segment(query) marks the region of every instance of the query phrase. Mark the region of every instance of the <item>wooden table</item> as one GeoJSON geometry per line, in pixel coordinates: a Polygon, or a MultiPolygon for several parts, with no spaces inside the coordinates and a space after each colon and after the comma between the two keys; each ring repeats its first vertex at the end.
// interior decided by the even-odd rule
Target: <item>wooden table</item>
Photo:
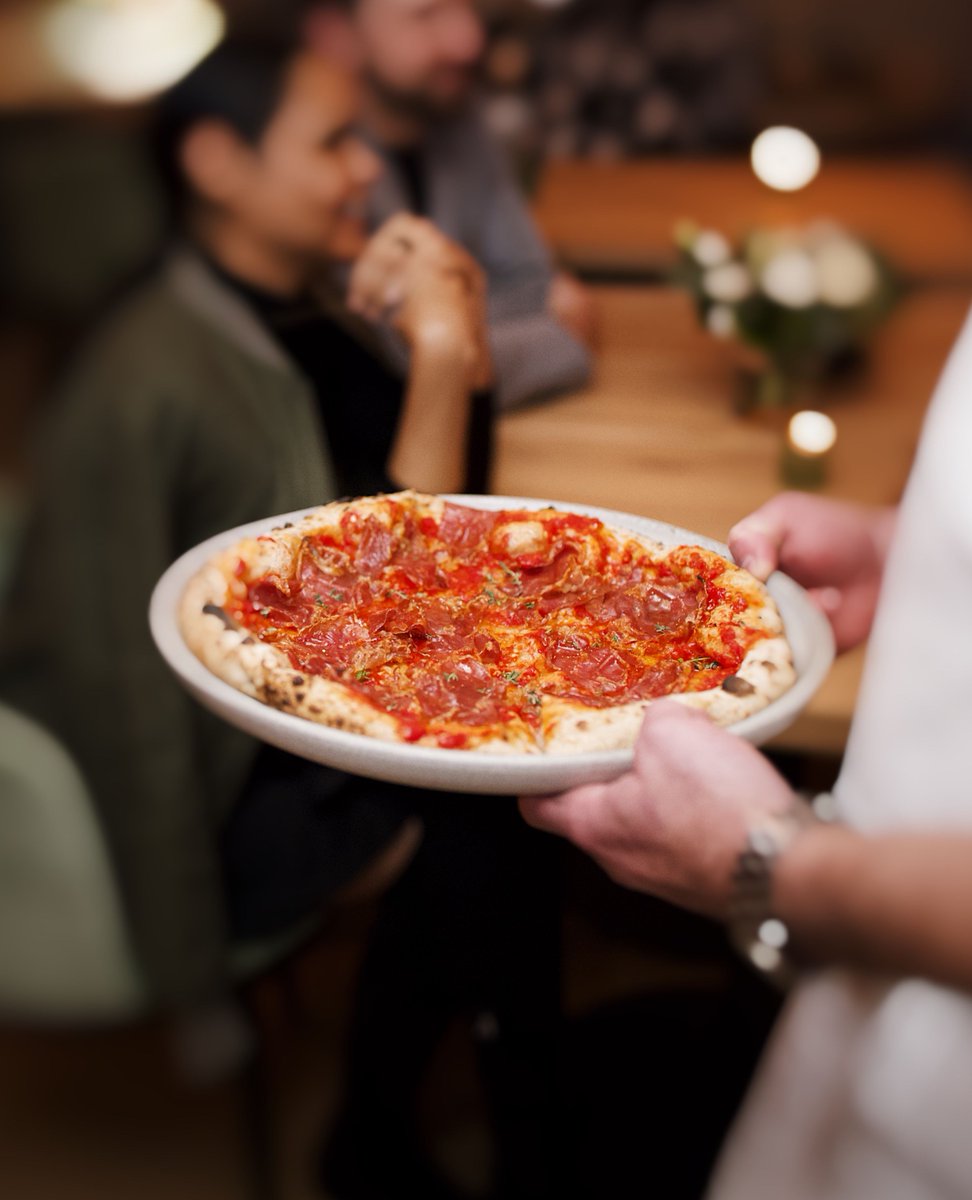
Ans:
{"type": "MultiPolygon", "coordinates": [[[[504,416],[500,422],[495,490],[502,493],[595,504],[657,518],[724,540],[732,523],[780,490],[779,451],[784,418],[740,417],[732,409],[735,366],[723,347],[699,329],[687,296],[671,287],[600,286],[594,289],[604,332],[596,378],[586,390],[504,416]]],[[[828,409],[838,424],[839,436],[824,494],[873,504],[897,501],[909,468],[924,411],[939,372],[972,298],[972,287],[925,288],[906,299],[875,340],[870,364],[862,376],[828,392],[828,409]]],[[[843,747],[857,691],[862,655],[859,650],[839,661],[830,678],[801,719],[778,742],[787,748],[839,753],[843,747]]]]}
{"type": "Polygon", "coordinates": [[[602,164],[568,161],[551,163],[542,174],[533,209],[541,227],[559,259],[577,271],[651,276],[668,271],[674,262],[673,229],[678,218],[686,217],[735,237],[759,224],[802,224],[821,217],[833,218],[874,241],[903,273],[924,280],[972,280],[972,182],[965,172],[946,162],[922,160],[825,160],[819,177],[803,191],[789,195],[773,193],[757,181],[744,157],[727,160],[663,160],[602,164]]]}

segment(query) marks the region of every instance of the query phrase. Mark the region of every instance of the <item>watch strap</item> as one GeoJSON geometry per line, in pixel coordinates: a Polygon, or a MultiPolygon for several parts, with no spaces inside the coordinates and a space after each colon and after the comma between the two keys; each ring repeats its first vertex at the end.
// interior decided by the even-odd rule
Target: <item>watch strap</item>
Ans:
{"type": "Polygon", "coordinates": [[[773,909],[773,878],[776,861],[801,831],[819,821],[813,806],[795,795],[791,804],[781,812],[764,816],[749,829],[746,844],[740,854],[733,874],[729,913],[729,935],[734,946],[756,969],[781,987],[787,987],[794,981],[798,968],[792,956],[789,930],[773,909]]]}

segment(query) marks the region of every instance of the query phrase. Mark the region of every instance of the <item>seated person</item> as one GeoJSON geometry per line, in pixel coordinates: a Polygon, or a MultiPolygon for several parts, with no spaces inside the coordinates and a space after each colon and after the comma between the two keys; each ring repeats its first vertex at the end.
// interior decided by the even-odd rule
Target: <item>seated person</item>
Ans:
{"type": "MultiPolygon", "coordinates": [[[[505,1035],[532,1002],[537,969],[557,937],[536,927],[557,917],[510,799],[435,796],[344,775],[262,746],[202,711],[176,683],[151,643],[146,614],[151,589],[170,561],[199,541],[239,524],[357,492],[408,485],[440,491],[485,486],[490,443],[482,273],[468,255],[420,218],[401,213],[368,239],[360,213],[380,163],[354,132],[357,96],[349,79],[314,55],[261,53],[230,41],[212,53],[160,105],[156,143],[170,188],[180,243],[100,328],[74,364],[42,441],[33,518],[0,634],[0,693],[60,736],[87,776],[116,866],[135,948],[156,1003],[172,1006],[196,1005],[224,993],[228,938],[273,934],[314,913],[381,855],[403,859],[402,840],[422,819],[423,842],[375,928],[357,1001],[343,1142],[327,1156],[328,1179],[337,1195],[379,1194],[379,1182],[359,1180],[361,1158],[416,1183],[405,1168],[414,1095],[442,1027],[459,1007],[496,1014],[505,1035]],[[368,351],[368,321],[380,312],[411,349],[408,380],[389,374],[368,351]],[[307,297],[320,270],[353,259],[346,305],[325,316],[307,297]],[[390,1149],[375,1157],[375,1138],[390,1149]]],[[[546,1025],[556,986],[543,992],[537,1024],[546,1025]]]]}
{"type": "Polygon", "coordinates": [[[489,327],[500,407],[511,406],[541,394],[583,386],[590,372],[590,349],[596,335],[592,301],[584,288],[568,273],[555,271],[503,154],[471,96],[485,41],[481,19],[471,0],[309,0],[305,4],[304,37],[308,47],[352,67],[362,81],[364,101],[361,122],[369,140],[385,161],[386,171],[370,195],[368,214],[373,227],[402,210],[426,215],[477,258],[487,275],[489,298],[489,327]]]}

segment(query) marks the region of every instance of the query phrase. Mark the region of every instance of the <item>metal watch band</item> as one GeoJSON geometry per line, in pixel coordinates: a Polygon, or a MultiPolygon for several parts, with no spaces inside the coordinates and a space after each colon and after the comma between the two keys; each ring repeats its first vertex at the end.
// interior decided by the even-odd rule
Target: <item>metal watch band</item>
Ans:
{"type": "Polygon", "coordinates": [[[782,987],[790,986],[798,970],[788,954],[789,931],[773,910],[772,885],[775,862],[799,833],[820,820],[811,804],[795,796],[790,806],[779,813],[765,816],[749,830],[746,845],[740,854],[733,875],[729,911],[729,935],[734,946],[756,969],[782,987]]]}

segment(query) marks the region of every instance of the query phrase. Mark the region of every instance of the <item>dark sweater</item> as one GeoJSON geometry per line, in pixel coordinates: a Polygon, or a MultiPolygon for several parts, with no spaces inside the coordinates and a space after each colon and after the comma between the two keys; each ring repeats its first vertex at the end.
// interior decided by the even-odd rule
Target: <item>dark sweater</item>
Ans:
{"type": "Polygon", "coordinates": [[[199,997],[220,987],[225,980],[225,909],[216,834],[251,768],[258,744],[199,709],[170,673],[151,642],[146,615],[151,590],[175,557],[208,537],[247,521],[327,501],[336,494],[318,409],[311,390],[244,307],[197,259],[188,257],[136,293],[90,344],[70,375],[42,440],[33,515],[0,629],[0,695],[50,728],[76,757],[89,783],[117,867],[135,944],[155,998],[169,1002],[199,997]]]}

